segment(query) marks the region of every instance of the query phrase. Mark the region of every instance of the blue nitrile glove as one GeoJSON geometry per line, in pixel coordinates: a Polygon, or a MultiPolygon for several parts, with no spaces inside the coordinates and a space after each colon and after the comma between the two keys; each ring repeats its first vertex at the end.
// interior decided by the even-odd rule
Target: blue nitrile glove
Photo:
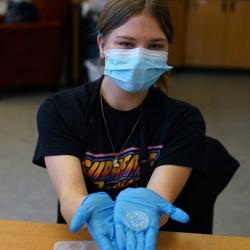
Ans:
{"type": "Polygon", "coordinates": [[[84,200],[74,216],[70,224],[70,231],[75,232],[79,231],[83,226],[86,223],[89,231],[93,238],[99,246],[101,250],[112,250],[116,249],[114,230],[113,217],[114,202],[107,193],[103,192],[93,193],[88,195],[84,200]]]}
{"type": "Polygon", "coordinates": [[[119,193],[116,199],[114,211],[115,237],[118,250],[155,250],[159,225],[161,215],[165,214],[172,219],[182,223],[189,223],[189,216],[182,210],[174,206],[161,196],[152,190],[145,188],[127,188],[119,193]]]}

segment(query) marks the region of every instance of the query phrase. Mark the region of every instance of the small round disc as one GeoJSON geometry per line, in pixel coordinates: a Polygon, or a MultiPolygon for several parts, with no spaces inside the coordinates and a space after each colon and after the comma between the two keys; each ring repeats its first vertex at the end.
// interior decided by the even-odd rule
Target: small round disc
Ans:
{"type": "Polygon", "coordinates": [[[134,231],[139,231],[147,229],[147,228],[149,224],[149,218],[147,214],[143,212],[139,211],[133,211],[128,213],[127,213],[125,218],[128,226],[134,231]]]}

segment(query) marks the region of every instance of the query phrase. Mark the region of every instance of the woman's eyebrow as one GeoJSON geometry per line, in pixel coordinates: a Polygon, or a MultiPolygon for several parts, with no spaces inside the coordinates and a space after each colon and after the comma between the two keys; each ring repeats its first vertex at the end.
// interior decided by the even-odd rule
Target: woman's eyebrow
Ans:
{"type": "MultiPolygon", "coordinates": [[[[168,40],[164,38],[153,38],[155,39],[151,39],[148,41],[153,42],[167,42],[168,40]]],[[[136,41],[136,39],[132,37],[126,36],[117,36],[114,38],[124,39],[134,41],[136,41]]]]}
{"type": "Polygon", "coordinates": [[[167,42],[168,40],[164,38],[154,38],[156,39],[152,39],[149,41],[154,42],[167,42]]]}
{"type": "Polygon", "coordinates": [[[126,36],[117,36],[114,38],[119,38],[124,39],[131,40],[135,41],[136,39],[132,37],[126,36]]]}

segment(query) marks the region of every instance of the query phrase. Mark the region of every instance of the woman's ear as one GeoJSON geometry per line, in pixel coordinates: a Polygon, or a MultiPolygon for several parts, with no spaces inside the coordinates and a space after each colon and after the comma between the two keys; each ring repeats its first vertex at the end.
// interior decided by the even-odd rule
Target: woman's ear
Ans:
{"type": "Polygon", "coordinates": [[[104,49],[104,45],[103,36],[99,34],[98,33],[97,40],[98,47],[99,49],[100,57],[103,58],[105,57],[104,49]]]}

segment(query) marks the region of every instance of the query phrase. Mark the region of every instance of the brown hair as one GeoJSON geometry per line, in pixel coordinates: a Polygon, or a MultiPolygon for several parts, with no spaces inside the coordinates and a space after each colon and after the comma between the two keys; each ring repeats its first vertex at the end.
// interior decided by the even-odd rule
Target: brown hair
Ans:
{"type": "MultiPolygon", "coordinates": [[[[122,25],[126,22],[133,16],[141,14],[146,13],[153,17],[157,21],[167,38],[169,43],[172,43],[174,33],[170,15],[166,0],[109,0],[101,14],[98,21],[97,26],[98,30],[102,33],[104,41],[107,36],[115,29],[122,25]]],[[[164,73],[157,82],[156,85],[165,92],[167,92],[167,79],[168,73],[164,73]]]]}

